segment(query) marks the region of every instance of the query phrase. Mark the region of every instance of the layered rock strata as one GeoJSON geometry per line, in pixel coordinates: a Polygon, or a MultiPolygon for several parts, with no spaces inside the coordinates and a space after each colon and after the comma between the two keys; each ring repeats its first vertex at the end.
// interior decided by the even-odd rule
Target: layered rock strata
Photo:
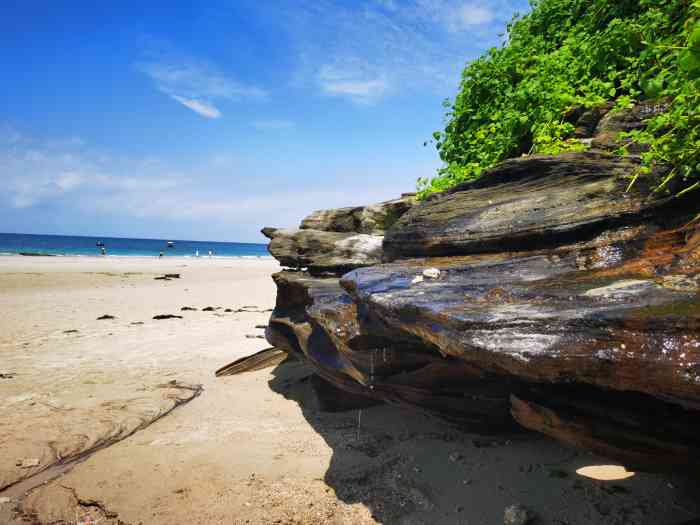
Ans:
{"type": "Polygon", "coordinates": [[[301,224],[310,235],[383,235],[381,246],[365,258],[333,249],[309,250],[309,244],[274,231],[270,251],[286,266],[309,268],[310,272],[286,270],[274,276],[279,293],[266,336],[272,345],[308,360],[323,379],[351,395],[406,405],[434,413],[476,431],[492,433],[524,427],[614,458],[635,469],[699,471],[700,455],[700,229],[693,221],[700,207],[692,198],[676,199],[652,191],[640,183],[625,191],[638,166],[638,159],[591,152],[548,157],[532,156],[506,161],[477,181],[402,208],[385,231],[347,231],[357,209],[316,212],[301,224]]]}

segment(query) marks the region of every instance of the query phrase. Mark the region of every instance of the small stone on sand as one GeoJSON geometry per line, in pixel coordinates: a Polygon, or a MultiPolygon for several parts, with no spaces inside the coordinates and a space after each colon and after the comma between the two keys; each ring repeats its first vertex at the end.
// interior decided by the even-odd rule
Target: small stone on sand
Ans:
{"type": "Polygon", "coordinates": [[[515,504],[517,505],[512,505],[506,508],[504,514],[504,525],[526,525],[533,519],[533,515],[528,509],[521,505],[515,504]]]}

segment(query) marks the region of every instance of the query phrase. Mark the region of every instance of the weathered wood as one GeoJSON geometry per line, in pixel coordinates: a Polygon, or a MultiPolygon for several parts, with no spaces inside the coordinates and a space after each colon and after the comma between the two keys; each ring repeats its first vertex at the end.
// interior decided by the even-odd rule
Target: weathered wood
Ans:
{"type": "Polygon", "coordinates": [[[263,369],[273,367],[287,359],[288,354],[282,350],[275,348],[268,348],[253,354],[239,359],[216,370],[215,374],[217,377],[224,376],[229,376],[263,369]]]}

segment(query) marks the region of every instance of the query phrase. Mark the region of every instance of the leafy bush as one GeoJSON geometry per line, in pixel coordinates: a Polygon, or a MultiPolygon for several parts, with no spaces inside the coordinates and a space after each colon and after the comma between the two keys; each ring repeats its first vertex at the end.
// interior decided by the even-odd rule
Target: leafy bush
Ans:
{"type": "MultiPolygon", "coordinates": [[[[617,108],[628,107],[638,100],[670,97],[672,101],[668,112],[649,120],[646,129],[627,135],[634,141],[648,145],[638,177],[648,174],[653,163],[666,162],[675,166],[670,177],[683,177],[685,192],[700,186],[700,0],[531,0],[532,12],[509,23],[507,44],[493,49],[465,67],[459,92],[453,104],[447,102],[446,129],[433,135],[444,166],[432,180],[418,180],[419,195],[424,196],[480,176],[484,170],[506,158],[528,153],[554,153],[586,149],[581,142],[570,138],[574,127],[565,117],[574,108],[593,108],[615,99],[617,108]]],[[[659,189],[666,187],[667,181],[658,181],[659,189]]]]}

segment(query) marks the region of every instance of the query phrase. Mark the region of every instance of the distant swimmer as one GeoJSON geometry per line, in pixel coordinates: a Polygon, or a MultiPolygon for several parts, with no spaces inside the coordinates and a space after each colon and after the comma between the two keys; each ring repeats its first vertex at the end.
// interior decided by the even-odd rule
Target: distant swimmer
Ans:
{"type": "Polygon", "coordinates": [[[212,250],[209,250],[208,253],[209,258],[213,257],[212,256],[212,250]]]}
{"type": "Polygon", "coordinates": [[[163,257],[163,253],[161,250],[159,253],[159,258],[162,258],[163,257]]]}
{"type": "Polygon", "coordinates": [[[195,257],[199,257],[199,251],[198,248],[195,252],[195,257]]]}
{"type": "Polygon", "coordinates": [[[106,249],[103,245],[101,248],[101,255],[106,255],[106,249]]]}

